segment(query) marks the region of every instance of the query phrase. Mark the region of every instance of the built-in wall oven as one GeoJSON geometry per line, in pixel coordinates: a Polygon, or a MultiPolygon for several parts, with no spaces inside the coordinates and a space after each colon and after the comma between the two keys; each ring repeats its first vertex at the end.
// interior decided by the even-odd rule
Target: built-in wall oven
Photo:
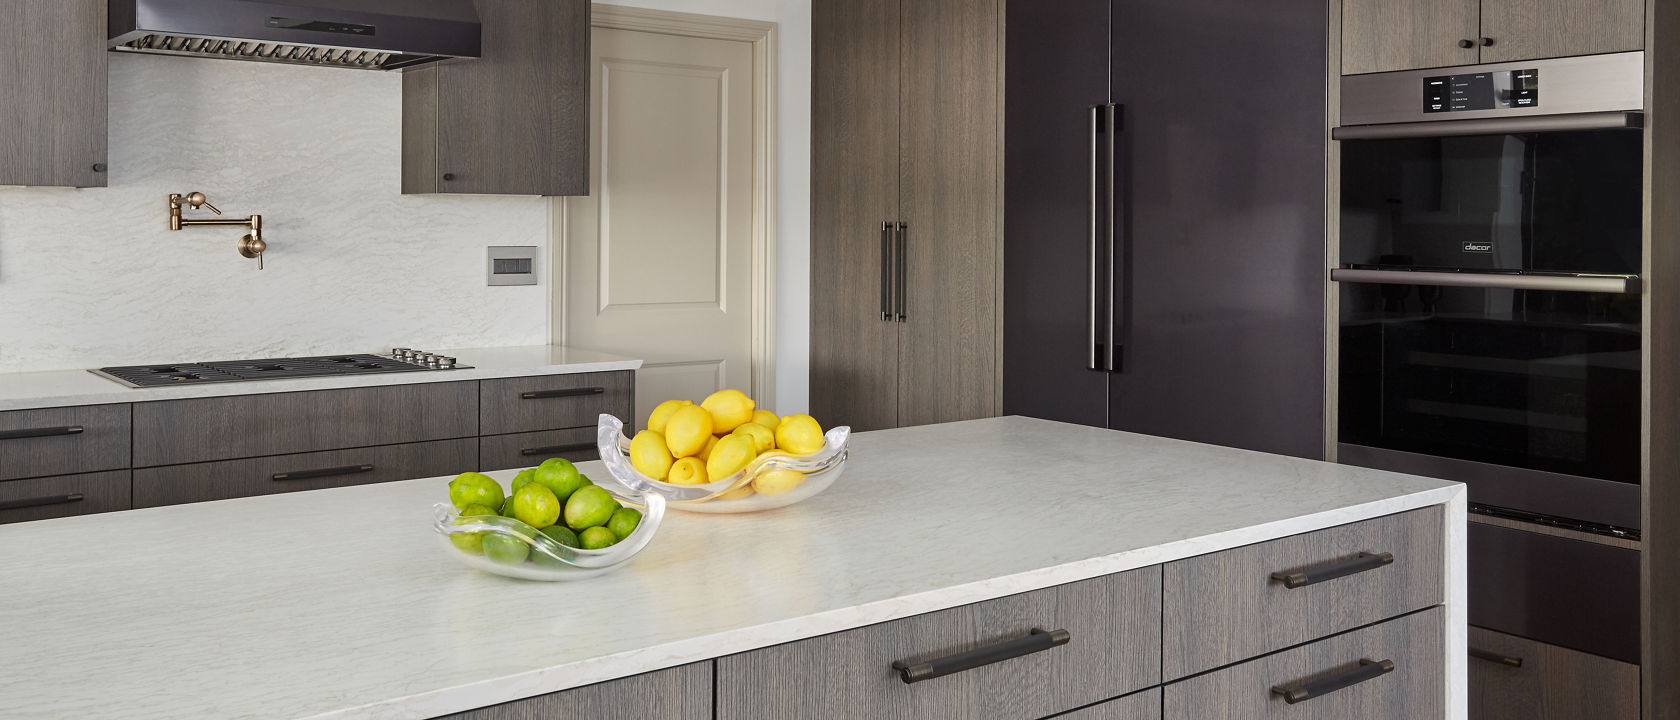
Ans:
{"type": "Polygon", "coordinates": [[[1473,512],[1518,524],[1472,526],[1472,624],[1638,662],[1638,552],[1608,545],[1557,547],[1555,536],[1504,529],[1561,527],[1622,540],[1638,539],[1640,519],[1641,286],[1643,203],[1643,56],[1641,52],[1347,77],[1342,86],[1340,225],[1340,265],[1331,271],[1339,295],[1338,460],[1467,482],[1473,512]],[[1582,592],[1564,593],[1557,577],[1570,573],[1582,592]]]}

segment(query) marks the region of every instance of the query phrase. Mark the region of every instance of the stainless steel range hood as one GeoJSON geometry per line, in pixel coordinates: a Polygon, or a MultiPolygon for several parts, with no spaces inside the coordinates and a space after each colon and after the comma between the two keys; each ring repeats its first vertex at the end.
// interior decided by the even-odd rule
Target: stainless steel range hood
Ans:
{"type": "Polygon", "coordinates": [[[119,51],[380,70],[392,70],[450,59],[480,57],[481,27],[471,0],[109,0],[109,46],[119,51]]]}

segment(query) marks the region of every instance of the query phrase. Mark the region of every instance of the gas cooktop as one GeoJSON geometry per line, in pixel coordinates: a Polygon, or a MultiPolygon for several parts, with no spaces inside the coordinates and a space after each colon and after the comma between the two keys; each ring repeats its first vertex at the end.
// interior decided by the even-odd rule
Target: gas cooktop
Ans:
{"type": "Polygon", "coordinates": [[[160,387],[177,385],[333,376],[471,369],[458,363],[455,358],[403,348],[394,348],[389,355],[360,354],[152,365],[110,367],[89,371],[132,388],[160,387]]]}

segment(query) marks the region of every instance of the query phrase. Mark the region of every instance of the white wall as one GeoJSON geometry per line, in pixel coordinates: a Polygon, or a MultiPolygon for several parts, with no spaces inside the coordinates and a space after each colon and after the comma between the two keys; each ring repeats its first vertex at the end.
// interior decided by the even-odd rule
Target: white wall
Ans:
{"type": "Polygon", "coordinates": [[[778,160],[777,274],[778,290],[776,412],[804,412],[808,406],[810,269],[809,260],[810,197],[811,17],[810,0],[604,0],[608,4],[778,22],[779,59],[778,160]]]}
{"type": "Polygon", "coordinates": [[[0,188],[0,372],[371,350],[396,345],[430,348],[542,344],[549,338],[547,286],[486,288],[484,278],[486,245],[541,245],[546,253],[549,231],[548,201],[534,197],[421,197],[400,195],[400,78],[399,74],[212,60],[112,54],[110,58],[110,188],[0,188]],[[167,229],[167,195],[197,190],[228,215],[262,214],[270,251],[263,271],[236,253],[239,227],[167,229]]]}

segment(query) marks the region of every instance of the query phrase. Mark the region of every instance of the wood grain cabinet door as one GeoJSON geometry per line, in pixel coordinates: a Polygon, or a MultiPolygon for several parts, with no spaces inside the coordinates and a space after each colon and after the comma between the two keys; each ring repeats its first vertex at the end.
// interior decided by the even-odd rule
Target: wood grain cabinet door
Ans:
{"type": "Polygon", "coordinates": [[[1639,666],[1472,626],[1469,630],[1470,720],[1639,720],[1641,708],[1639,666]]]}
{"type": "Polygon", "coordinates": [[[899,325],[882,318],[893,252],[884,225],[899,218],[900,50],[900,0],[816,0],[812,3],[813,43],[810,411],[827,425],[848,425],[858,432],[898,426],[899,325]]]}
{"type": "Polygon", "coordinates": [[[1644,44],[1645,4],[1642,0],[1481,0],[1480,61],[1484,63],[1560,57],[1641,50],[1644,44]]]}
{"type": "Polygon", "coordinates": [[[713,662],[705,661],[691,664],[446,716],[439,720],[712,720],[713,662]]]}
{"type": "Polygon", "coordinates": [[[8,31],[0,47],[0,185],[106,187],[108,60],[106,45],[107,17],[105,0],[8,0],[0,4],[0,27],[8,31]]]}
{"type": "Polygon", "coordinates": [[[124,510],[131,509],[131,476],[128,470],[8,481],[0,482],[0,524],[124,510]]]}
{"type": "Polygon", "coordinates": [[[1342,75],[1473,64],[1478,62],[1479,15],[1481,11],[1479,0],[1342,0],[1342,75]]]}

